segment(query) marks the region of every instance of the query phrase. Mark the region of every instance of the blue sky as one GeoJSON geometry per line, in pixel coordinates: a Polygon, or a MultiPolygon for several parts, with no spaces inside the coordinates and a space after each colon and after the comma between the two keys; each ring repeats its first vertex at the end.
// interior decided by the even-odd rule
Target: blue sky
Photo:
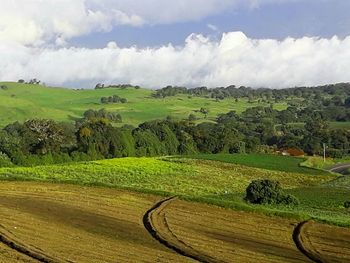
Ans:
{"type": "Polygon", "coordinates": [[[38,78],[50,85],[85,88],[92,88],[98,82],[109,84],[129,83],[150,88],[158,88],[168,85],[175,85],[193,87],[205,85],[211,87],[229,85],[280,88],[299,86],[310,86],[350,81],[350,29],[350,0],[134,0],[0,0],[0,80],[12,80],[38,78]]]}
{"type": "Polygon", "coordinates": [[[120,47],[125,47],[135,45],[140,47],[151,46],[157,46],[172,43],[175,45],[182,45],[187,36],[193,33],[199,33],[219,38],[223,32],[240,31],[244,32],[248,37],[255,38],[271,38],[280,40],[289,37],[299,38],[306,36],[312,36],[329,38],[336,35],[342,38],[350,35],[350,1],[344,0],[310,0],[306,1],[289,2],[280,4],[276,3],[263,5],[255,8],[248,8],[244,6],[238,9],[232,7],[215,15],[211,15],[202,18],[197,21],[185,22],[178,22],[170,24],[165,24],[147,25],[140,27],[136,27],[128,25],[124,25],[116,27],[109,32],[101,32],[75,38],[70,41],[70,45],[88,47],[92,48],[103,47],[110,41],[116,41],[120,47]],[[212,25],[217,27],[217,32],[207,26],[212,25]]]}

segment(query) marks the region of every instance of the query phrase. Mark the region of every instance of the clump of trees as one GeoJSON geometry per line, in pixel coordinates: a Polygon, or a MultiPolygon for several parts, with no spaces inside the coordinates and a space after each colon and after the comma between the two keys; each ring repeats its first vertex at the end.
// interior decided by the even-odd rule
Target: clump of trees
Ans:
{"type": "Polygon", "coordinates": [[[180,87],[174,86],[176,87],[170,86],[166,86],[168,87],[165,87],[156,91],[153,95],[156,98],[164,98],[170,96],[174,96],[178,94],[189,94],[188,91],[189,90],[185,87],[180,87]]]}
{"type": "Polygon", "coordinates": [[[30,79],[27,83],[24,79],[20,79],[19,78],[18,83],[25,84],[29,84],[40,85],[41,82],[42,81],[35,78],[32,78],[34,79],[30,79]]]}
{"type": "Polygon", "coordinates": [[[118,123],[122,123],[122,116],[118,113],[108,111],[105,109],[95,110],[89,109],[83,113],[84,121],[87,120],[96,120],[103,119],[106,121],[118,123]]]}
{"type": "Polygon", "coordinates": [[[297,98],[301,98],[318,102],[330,103],[339,105],[344,103],[344,95],[349,96],[350,94],[350,83],[340,83],[314,87],[300,87],[280,89],[270,89],[266,88],[254,89],[243,86],[237,87],[234,85],[223,87],[210,88],[203,86],[189,89],[185,87],[171,86],[167,86],[154,92],[154,97],[158,98],[162,98],[170,96],[175,96],[179,94],[184,94],[221,100],[227,98],[246,98],[250,101],[259,100],[263,102],[279,102],[291,97],[297,98]],[[329,97],[334,97],[336,98],[329,99],[329,97]]]}
{"type": "Polygon", "coordinates": [[[1,152],[0,153],[0,167],[9,167],[13,166],[13,164],[10,159],[5,153],[1,152]]]}
{"type": "Polygon", "coordinates": [[[192,122],[197,120],[197,118],[195,114],[189,114],[188,119],[188,120],[192,122]]]}
{"type": "Polygon", "coordinates": [[[95,89],[106,89],[110,88],[123,89],[129,88],[140,89],[141,87],[137,85],[125,84],[116,84],[108,85],[108,86],[102,83],[98,83],[97,85],[96,83],[95,89]]]}
{"type": "Polygon", "coordinates": [[[41,81],[35,78],[33,79],[32,79],[27,83],[30,84],[40,85],[41,81]]]}
{"type": "Polygon", "coordinates": [[[250,203],[255,204],[272,204],[295,205],[300,204],[297,198],[289,194],[284,193],[284,192],[278,181],[266,180],[255,180],[250,183],[246,190],[245,200],[250,203]]]}
{"type": "Polygon", "coordinates": [[[102,97],[100,100],[102,104],[115,103],[123,103],[121,104],[127,103],[127,99],[125,98],[121,98],[121,97],[117,95],[113,95],[113,96],[106,97],[102,97]]]}
{"type": "Polygon", "coordinates": [[[203,108],[203,107],[198,111],[203,114],[204,114],[204,115],[206,119],[209,113],[209,110],[207,108],[203,108]]]}
{"type": "Polygon", "coordinates": [[[344,206],[346,209],[350,209],[350,201],[346,201],[345,203],[344,201],[344,206]]]}

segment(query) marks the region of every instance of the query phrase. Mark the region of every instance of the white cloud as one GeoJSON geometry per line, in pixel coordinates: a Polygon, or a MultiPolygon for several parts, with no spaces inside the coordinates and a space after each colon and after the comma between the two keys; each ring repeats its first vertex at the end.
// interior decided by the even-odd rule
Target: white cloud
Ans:
{"type": "Polygon", "coordinates": [[[300,85],[315,85],[329,83],[350,81],[349,69],[350,65],[350,37],[342,40],[335,37],[330,39],[310,38],[305,37],[298,39],[288,38],[282,41],[267,39],[250,39],[240,32],[232,32],[223,35],[220,41],[212,40],[201,35],[192,34],[187,39],[183,47],[176,47],[169,45],[156,48],[140,49],[136,47],[121,48],[114,42],[110,42],[106,48],[100,49],[70,48],[48,48],[28,47],[18,44],[12,44],[0,43],[0,80],[7,80],[27,79],[35,77],[53,85],[64,85],[68,83],[87,83],[91,88],[96,82],[138,84],[148,87],[162,87],[166,85],[203,86],[224,86],[233,84],[257,87],[288,87],[300,85]]]}
{"type": "Polygon", "coordinates": [[[87,34],[96,31],[110,31],[115,25],[124,24],[129,24],[135,26],[141,25],[143,22],[142,18],[134,14],[127,14],[119,10],[103,8],[90,9],[88,5],[89,0],[0,0],[0,41],[12,41],[27,45],[39,45],[52,40],[61,43],[70,38],[87,34]]]}
{"type": "Polygon", "coordinates": [[[0,0],[0,41],[13,41],[27,45],[37,45],[48,43],[63,43],[70,38],[88,34],[92,32],[105,31],[110,31],[116,26],[120,25],[141,26],[145,24],[162,24],[191,21],[199,20],[208,16],[217,14],[230,8],[252,7],[256,7],[263,4],[295,1],[297,0],[175,0],[69,0],[0,0]]]}

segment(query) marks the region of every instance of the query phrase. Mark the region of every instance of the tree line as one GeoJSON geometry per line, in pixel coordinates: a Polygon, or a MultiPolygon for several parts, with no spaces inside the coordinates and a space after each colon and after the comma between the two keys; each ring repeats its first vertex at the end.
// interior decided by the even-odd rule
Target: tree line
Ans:
{"type": "Polygon", "coordinates": [[[101,97],[100,102],[103,104],[116,103],[120,103],[124,104],[127,103],[127,99],[125,98],[123,98],[117,95],[112,95],[114,96],[105,97],[101,97]]]}
{"type": "Polygon", "coordinates": [[[280,101],[291,97],[307,99],[308,100],[316,100],[316,101],[325,96],[350,96],[350,83],[339,83],[335,84],[312,87],[300,87],[280,89],[273,89],[263,88],[255,89],[243,86],[237,87],[233,85],[226,87],[209,88],[204,86],[189,89],[185,87],[172,86],[168,86],[158,90],[154,93],[154,97],[158,98],[162,98],[179,94],[185,94],[191,96],[195,96],[211,98],[222,100],[226,98],[238,98],[261,99],[268,101],[273,101],[271,100],[280,101]]]}
{"type": "Polygon", "coordinates": [[[27,166],[75,161],[82,161],[109,158],[135,156],[146,156],[183,155],[201,153],[216,153],[273,152],[278,149],[294,148],[299,149],[310,155],[322,153],[324,143],[328,145],[327,154],[333,157],[340,157],[349,154],[350,144],[350,131],[343,129],[330,129],[324,113],[307,108],[301,109],[291,107],[282,111],[277,111],[270,107],[256,107],[245,110],[241,115],[233,111],[218,116],[215,123],[206,122],[199,124],[189,120],[175,120],[169,116],[163,120],[156,120],[143,123],[136,127],[125,125],[121,127],[114,127],[113,122],[122,122],[120,114],[101,110],[97,111],[91,110],[86,111],[83,117],[73,123],[61,123],[51,120],[33,119],[22,123],[16,122],[8,125],[0,131],[0,165],[7,166],[14,164],[27,166]],[[305,123],[304,127],[287,124],[292,121],[301,121],[305,123]]]}
{"type": "Polygon", "coordinates": [[[116,84],[106,85],[102,83],[99,83],[95,85],[95,89],[106,89],[110,88],[123,89],[132,88],[136,89],[140,89],[141,87],[137,85],[125,84],[116,84]]]}

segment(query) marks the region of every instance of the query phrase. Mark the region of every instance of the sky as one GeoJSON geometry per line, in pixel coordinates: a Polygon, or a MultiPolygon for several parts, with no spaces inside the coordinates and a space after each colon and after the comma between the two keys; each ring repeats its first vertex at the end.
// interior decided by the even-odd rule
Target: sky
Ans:
{"type": "Polygon", "coordinates": [[[350,1],[345,0],[149,0],[0,0],[0,81],[37,78],[49,85],[79,88],[93,88],[96,83],[115,84],[129,83],[149,88],[160,88],[168,85],[193,87],[202,86],[212,87],[233,85],[240,86],[283,88],[298,86],[311,86],[350,81],[350,1]]]}

